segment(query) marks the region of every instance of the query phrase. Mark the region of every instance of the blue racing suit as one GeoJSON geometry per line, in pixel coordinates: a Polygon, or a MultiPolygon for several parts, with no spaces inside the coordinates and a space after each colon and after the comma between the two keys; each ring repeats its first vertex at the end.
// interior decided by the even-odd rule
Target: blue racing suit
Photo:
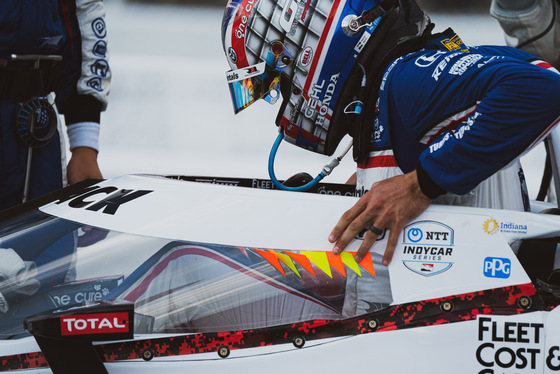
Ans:
{"type": "MultiPolygon", "coordinates": [[[[27,167],[28,146],[21,141],[16,124],[20,110],[31,98],[38,97],[47,98],[64,116],[68,131],[71,149],[83,146],[98,150],[97,141],[99,132],[100,112],[106,109],[110,80],[110,71],[107,59],[107,32],[104,19],[105,14],[102,0],[1,0],[0,5],[0,210],[21,203],[27,167]],[[14,54],[20,57],[27,55],[52,55],[61,56],[62,60],[40,74],[30,75],[29,71],[37,68],[33,60],[13,59],[14,54]]],[[[65,149],[58,130],[51,141],[32,151],[29,198],[34,198],[62,187],[65,179],[65,149]]],[[[42,61],[38,69],[44,68],[42,61]]]]}
{"type": "MultiPolygon", "coordinates": [[[[393,168],[392,175],[416,170],[423,193],[433,198],[448,192],[453,194],[462,195],[469,193],[485,180],[514,161],[553,128],[560,115],[560,75],[535,64],[547,65],[534,56],[511,47],[495,46],[466,47],[451,29],[433,38],[423,50],[403,56],[393,61],[386,70],[380,88],[374,135],[371,142],[370,160],[364,165],[359,165],[358,171],[380,167],[393,168]]],[[[497,207],[478,202],[465,205],[497,207]]],[[[374,180],[370,178],[363,188],[369,188],[374,180]]],[[[382,179],[392,176],[386,174],[375,178],[382,179]]]]}

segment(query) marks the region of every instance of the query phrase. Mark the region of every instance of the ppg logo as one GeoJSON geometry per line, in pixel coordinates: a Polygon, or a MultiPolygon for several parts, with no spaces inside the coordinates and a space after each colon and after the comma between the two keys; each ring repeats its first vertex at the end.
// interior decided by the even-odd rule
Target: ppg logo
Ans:
{"type": "Polygon", "coordinates": [[[501,258],[487,257],[484,261],[484,276],[492,278],[501,278],[505,279],[510,277],[511,273],[511,261],[506,258],[501,258]]]}

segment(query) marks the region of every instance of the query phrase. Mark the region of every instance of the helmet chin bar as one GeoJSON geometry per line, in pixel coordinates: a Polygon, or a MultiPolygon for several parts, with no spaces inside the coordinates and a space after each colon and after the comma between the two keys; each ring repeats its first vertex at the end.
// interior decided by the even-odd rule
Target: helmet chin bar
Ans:
{"type": "Polygon", "coordinates": [[[280,144],[284,138],[284,133],[282,128],[280,128],[279,134],[272,148],[269,156],[268,169],[269,175],[271,180],[276,187],[281,190],[292,191],[298,192],[299,191],[305,191],[315,186],[325,177],[331,174],[331,173],[340,163],[342,159],[350,150],[352,146],[352,142],[351,141],[341,155],[332,160],[329,164],[325,165],[322,170],[313,180],[302,186],[298,187],[289,187],[284,185],[276,178],[274,170],[274,163],[276,154],[280,144]]]}

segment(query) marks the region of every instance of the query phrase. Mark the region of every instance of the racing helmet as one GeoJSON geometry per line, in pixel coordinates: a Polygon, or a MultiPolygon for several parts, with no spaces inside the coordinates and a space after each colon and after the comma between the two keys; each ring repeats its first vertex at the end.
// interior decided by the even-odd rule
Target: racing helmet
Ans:
{"type": "Polygon", "coordinates": [[[364,84],[366,72],[378,69],[382,60],[387,60],[387,51],[393,51],[396,45],[409,44],[411,39],[422,37],[430,20],[413,0],[229,0],[222,20],[222,42],[231,70],[226,74],[231,96],[236,114],[261,98],[273,104],[282,96],[283,101],[276,122],[288,141],[301,147],[321,154],[332,155],[342,138],[353,131],[350,119],[361,110],[359,93],[364,84]],[[382,48],[383,43],[373,42],[391,33],[391,44],[382,48]],[[398,25],[398,38],[394,34],[394,25],[398,25]],[[373,48],[383,50],[378,57],[373,48]]]}

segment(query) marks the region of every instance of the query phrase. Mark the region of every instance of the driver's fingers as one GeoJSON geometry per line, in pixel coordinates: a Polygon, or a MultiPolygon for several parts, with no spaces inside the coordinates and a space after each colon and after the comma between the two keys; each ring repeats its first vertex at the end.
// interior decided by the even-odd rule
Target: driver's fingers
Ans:
{"type": "Polygon", "coordinates": [[[396,247],[398,243],[399,235],[403,227],[396,228],[390,228],[387,244],[382,261],[382,265],[388,266],[392,260],[396,247]]]}
{"type": "Polygon", "coordinates": [[[338,254],[342,252],[347,246],[367,225],[371,220],[363,214],[361,214],[348,224],[336,241],[336,243],[333,249],[333,253],[338,254]]]}
{"type": "Polygon", "coordinates": [[[362,260],[369,251],[371,248],[375,243],[378,237],[378,235],[373,232],[369,230],[367,230],[363,241],[354,258],[358,263],[362,261],[362,260]]]}
{"type": "Polygon", "coordinates": [[[354,206],[343,214],[329,236],[329,241],[334,244],[348,228],[353,224],[357,217],[361,215],[364,210],[366,206],[360,200],[354,206]]]}

